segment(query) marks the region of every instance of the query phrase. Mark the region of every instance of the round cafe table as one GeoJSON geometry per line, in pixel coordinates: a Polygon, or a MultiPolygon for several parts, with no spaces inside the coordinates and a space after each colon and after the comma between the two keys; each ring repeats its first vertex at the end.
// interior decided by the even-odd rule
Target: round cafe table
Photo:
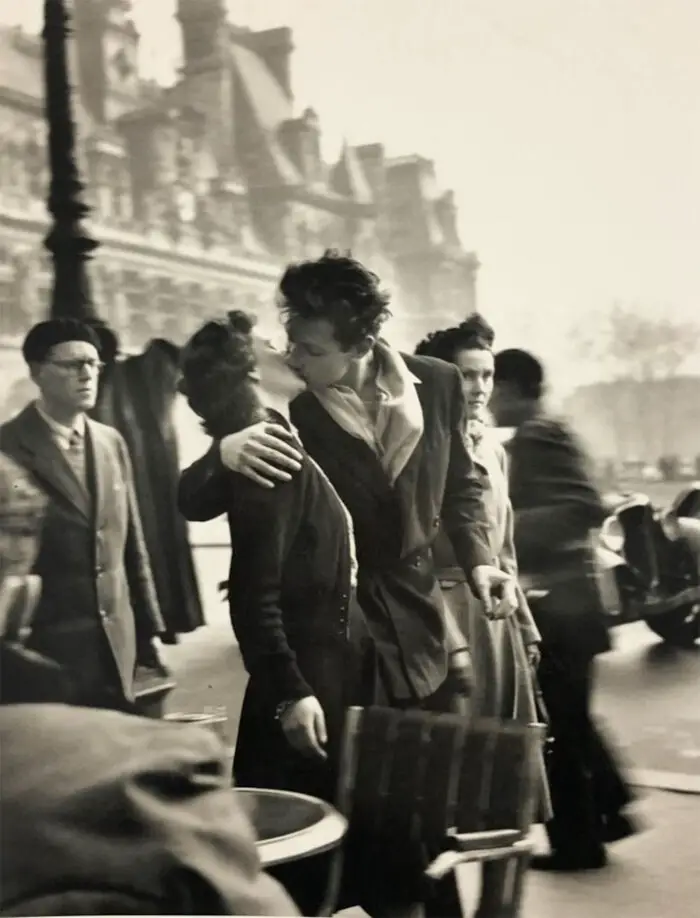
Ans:
{"type": "Polygon", "coordinates": [[[264,868],[271,867],[299,860],[331,850],[339,846],[347,832],[347,820],[329,804],[317,798],[290,791],[235,787],[234,791],[256,830],[258,851],[264,868]]]}

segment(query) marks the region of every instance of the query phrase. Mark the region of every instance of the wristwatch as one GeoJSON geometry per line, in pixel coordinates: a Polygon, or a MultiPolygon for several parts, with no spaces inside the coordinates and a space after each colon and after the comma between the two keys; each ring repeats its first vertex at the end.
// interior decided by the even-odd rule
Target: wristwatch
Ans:
{"type": "Polygon", "coordinates": [[[276,707],[275,712],[275,718],[278,722],[290,708],[294,706],[298,702],[291,700],[281,701],[276,707]]]}

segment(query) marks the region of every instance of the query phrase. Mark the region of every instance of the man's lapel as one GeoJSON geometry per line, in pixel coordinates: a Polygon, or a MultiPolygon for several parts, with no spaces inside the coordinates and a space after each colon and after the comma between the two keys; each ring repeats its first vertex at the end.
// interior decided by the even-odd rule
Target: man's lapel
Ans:
{"type": "MultiPolygon", "coordinates": [[[[402,554],[405,554],[413,549],[416,532],[415,527],[419,525],[417,516],[418,506],[417,495],[420,472],[425,460],[427,423],[422,434],[404,468],[396,480],[394,487],[401,507],[402,517],[404,524],[402,554]]],[[[417,383],[416,388],[423,411],[425,420],[425,398],[427,394],[426,387],[417,383]]]]}
{"type": "Polygon", "coordinates": [[[93,480],[94,510],[96,527],[98,531],[102,523],[106,508],[106,496],[112,489],[112,467],[113,454],[103,428],[88,420],[86,426],[87,445],[91,460],[88,464],[93,480]]]}
{"type": "Polygon", "coordinates": [[[54,440],[50,430],[33,405],[29,405],[17,420],[23,463],[49,491],[57,491],[82,514],[89,518],[91,513],[91,498],[85,486],[79,481],[65,456],[54,440]]]}

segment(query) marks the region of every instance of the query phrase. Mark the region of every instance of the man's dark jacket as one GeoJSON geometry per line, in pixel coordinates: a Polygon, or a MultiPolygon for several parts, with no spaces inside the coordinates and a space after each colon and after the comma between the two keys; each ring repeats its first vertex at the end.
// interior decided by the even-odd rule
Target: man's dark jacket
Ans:
{"type": "MultiPolygon", "coordinates": [[[[431,358],[404,356],[408,369],[419,381],[416,385],[424,416],[424,433],[406,466],[393,486],[374,451],[363,441],[345,432],[330,416],[311,392],[302,393],[291,405],[291,415],[305,448],[327,474],[353,519],[359,566],[358,597],[379,653],[382,680],[391,702],[406,703],[429,697],[444,683],[447,673],[445,611],[432,560],[431,546],[441,526],[451,539],[458,562],[469,576],[475,566],[492,564],[480,481],[476,474],[463,436],[465,407],[460,374],[454,367],[431,358]]],[[[181,474],[179,506],[189,520],[207,520],[219,515],[226,510],[213,478],[208,479],[214,486],[202,487],[202,465],[212,461],[207,455],[181,474]]]]}
{"type": "Polygon", "coordinates": [[[540,414],[519,426],[507,446],[510,462],[510,494],[515,514],[514,540],[521,576],[548,594],[531,605],[545,644],[591,656],[609,650],[610,643],[597,581],[593,542],[595,530],[600,527],[606,515],[600,496],[591,479],[586,455],[572,432],[562,421],[540,414]]]}

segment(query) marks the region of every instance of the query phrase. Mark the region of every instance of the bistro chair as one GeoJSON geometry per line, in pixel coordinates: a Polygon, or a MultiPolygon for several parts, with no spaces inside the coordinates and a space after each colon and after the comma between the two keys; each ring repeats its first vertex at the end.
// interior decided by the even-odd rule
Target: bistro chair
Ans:
{"type": "MultiPolygon", "coordinates": [[[[486,721],[470,722],[459,716],[418,711],[352,707],[347,714],[337,805],[349,823],[346,854],[352,858],[353,846],[361,851],[372,871],[378,865],[402,886],[414,887],[417,900],[427,902],[435,888],[435,882],[445,879],[462,864],[479,862],[482,866],[481,918],[515,918],[519,913],[525,872],[531,849],[531,830],[537,803],[538,760],[545,733],[544,726],[486,721]]],[[[344,854],[341,850],[332,863],[328,888],[321,915],[332,915],[341,887],[344,854]]],[[[460,914],[466,914],[460,897],[460,914]]]]}

